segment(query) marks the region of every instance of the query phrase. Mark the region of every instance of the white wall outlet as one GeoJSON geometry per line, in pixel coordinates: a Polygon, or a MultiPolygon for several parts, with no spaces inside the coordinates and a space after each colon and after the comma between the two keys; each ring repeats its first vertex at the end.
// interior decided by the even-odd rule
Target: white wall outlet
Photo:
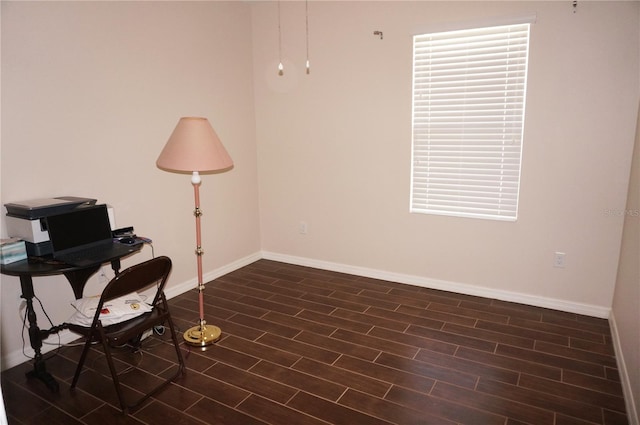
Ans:
{"type": "Polygon", "coordinates": [[[566,260],[565,256],[567,255],[563,252],[555,252],[554,255],[554,261],[553,266],[557,268],[564,268],[565,266],[566,260]]]}
{"type": "Polygon", "coordinates": [[[106,274],[103,268],[101,268],[100,271],[100,273],[98,277],[99,283],[102,285],[106,285],[109,281],[109,279],[106,274]]]}
{"type": "Polygon", "coordinates": [[[301,221],[299,224],[299,233],[305,235],[308,233],[308,225],[305,221],[301,221]]]}

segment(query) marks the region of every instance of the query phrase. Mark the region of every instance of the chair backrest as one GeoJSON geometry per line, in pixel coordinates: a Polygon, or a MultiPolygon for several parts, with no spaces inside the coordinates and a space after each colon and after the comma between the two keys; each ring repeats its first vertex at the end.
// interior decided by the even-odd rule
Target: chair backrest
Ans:
{"type": "Polygon", "coordinates": [[[125,269],[121,272],[108,283],[102,293],[100,307],[102,303],[128,294],[132,292],[140,292],[148,288],[153,285],[157,285],[157,289],[153,301],[150,305],[155,306],[163,292],[169,275],[172,268],[172,263],[169,257],[165,256],[160,256],[125,269]]]}

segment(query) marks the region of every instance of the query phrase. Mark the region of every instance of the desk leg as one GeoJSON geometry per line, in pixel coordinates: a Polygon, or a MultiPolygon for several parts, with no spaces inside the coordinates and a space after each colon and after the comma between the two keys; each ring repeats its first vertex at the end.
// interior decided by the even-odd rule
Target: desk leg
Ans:
{"type": "Polygon", "coordinates": [[[83,297],[83,291],[86,284],[89,278],[100,269],[100,265],[87,268],[77,270],[64,273],[65,276],[71,285],[76,299],[79,299],[83,297]]]}
{"type": "Polygon", "coordinates": [[[32,280],[30,276],[24,275],[20,277],[22,293],[22,298],[25,299],[26,304],[27,318],[29,322],[29,337],[31,346],[35,352],[35,356],[33,362],[35,368],[31,371],[27,372],[27,377],[34,377],[42,381],[51,391],[58,392],[59,388],[58,383],[52,375],[47,372],[45,362],[41,352],[42,342],[42,333],[38,326],[35,311],[33,307],[33,303],[34,293],[32,280]]]}

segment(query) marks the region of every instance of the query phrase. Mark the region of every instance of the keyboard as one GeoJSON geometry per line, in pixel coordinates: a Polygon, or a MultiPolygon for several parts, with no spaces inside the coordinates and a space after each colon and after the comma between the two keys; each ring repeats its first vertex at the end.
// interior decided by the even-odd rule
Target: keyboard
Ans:
{"type": "Polygon", "coordinates": [[[135,250],[128,246],[117,243],[112,244],[95,246],[57,256],[56,258],[68,264],[78,266],[83,266],[102,263],[118,257],[125,255],[135,250]]]}

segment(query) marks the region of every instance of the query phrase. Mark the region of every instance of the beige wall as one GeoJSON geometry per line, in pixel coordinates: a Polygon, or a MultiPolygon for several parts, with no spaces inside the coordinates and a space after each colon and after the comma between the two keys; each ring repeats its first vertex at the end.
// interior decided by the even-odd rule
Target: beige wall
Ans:
{"type": "Polygon", "coordinates": [[[575,14],[570,2],[310,2],[309,9],[311,75],[304,74],[305,49],[304,2],[281,3],[282,49],[286,75],[276,76],[278,54],[277,7],[272,1],[253,5],[253,39],[259,169],[262,247],[268,257],[355,271],[438,287],[461,290],[607,317],[612,300],[618,261],[625,203],[639,94],[638,32],[639,28],[639,2],[579,2],[575,14]],[[469,25],[495,23],[535,15],[531,33],[529,77],[519,216],[516,223],[409,214],[412,34],[469,25]],[[554,251],[566,252],[566,268],[553,268],[554,251]],[[300,235],[298,227],[301,221],[308,223],[308,234],[300,235]],[[372,33],[383,30],[383,40],[372,33]]]}
{"type": "MultiPolygon", "coordinates": [[[[257,173],[252,77],[250,6],[242,2],[2,2],[2,90],[1,203],[66,195],[94,197],[114,207],[117,226],[134,225],[136,232],[154,239],[155,255],[167,254],[175,261],[168,291],[180,286],[194,289],[196,271],[193,191],[189,175],[166,173],[156,168],[155,161],[181,115],[199,115],[208,117],[236,164],[235,169],[220,175],[203,176],[201,191],[204,261],[205,275],[259,252],[257,173]]],[[[18,278],[1,276],[1,338],[3,365],[24,361],[20,332],[21,314],[18,310],[20,292],[18,278]]],[[[36,278],[35,290],[56,325],[70,316],[73,293],[63,277],[36,278]]],[[[147,248],[128,260],[127,264],[151,258],[151,250],[147,248]]],[[[89,296],[100,289],[96,276],[89,283],[89,296]]],[[[3,206],[0,231],[6,236],[3,206]]],[[[44,315],[39,313],[40,326],[48,328],[44,315]]]]}
{"type": "MultiPolygon", "coordinates": [[[[231,172],[203,178],[205,272],[208,277],[261,255],[512,299],[605,316],[612,306],[625,210],[639,92],[639,2],[579,2],[575,14],[569,2],[309,2],[311,75],[305,75],[304,2],[282,2],[282,41],[285,76],[277,77],[278,48],[276,2],[247,2],[2,2],[2,79],[1,202],[62,195],[92,196],[114,205],[118,225],[134,225],[139,233],[154,238],[155,253],[171,255],[175,263],[171,284],[174,291],[191,287],[194,280],[192,193],[188,177],[157,171],[154,162],[180,115],[207,115],[237,164],[231,172]],[[532,29],[529,87],[519,220],[511,223],[409,214],[411,90],[411,34],[470,24],[484,24],[536,14],[532,29]],[[553,251],[567,252],[566,268],[552,268],[553,251]],[[308,224],[308,235],[298,233],[301,220],[308,224]],[[384,40],[372,34],[375,30],[384,31],[384,40]]],[[[18,279],[2,276],[2,364],[24,361],[17,325],[20,320],[18,279]]],[[[61,277],[36,280],[36,291],[56,324],[68,317],[72,292],[61,277]]],[[[152,254],[147,248],[130,261],[146,259],[152,254]]],[[[99,290],[98,278],[92,278],[90,289],[99,290]]],[[[0,232],[7,235],[2,216],[0,232]]]]}
{"type": "Polygon", "coordinates": [[[635,422],[630,422],[637,424],[640,411],[640,111],[638,112],[638,122],[627,203],[625,211],[625,220],[621,252],[612,310],[612,317],[611,321],[615,336],[614,341],[618,341],[617,352],[619,366],[623,371],[623,386],[626,392],[627,409],[631,416],[635,418],[635,422]]]}

